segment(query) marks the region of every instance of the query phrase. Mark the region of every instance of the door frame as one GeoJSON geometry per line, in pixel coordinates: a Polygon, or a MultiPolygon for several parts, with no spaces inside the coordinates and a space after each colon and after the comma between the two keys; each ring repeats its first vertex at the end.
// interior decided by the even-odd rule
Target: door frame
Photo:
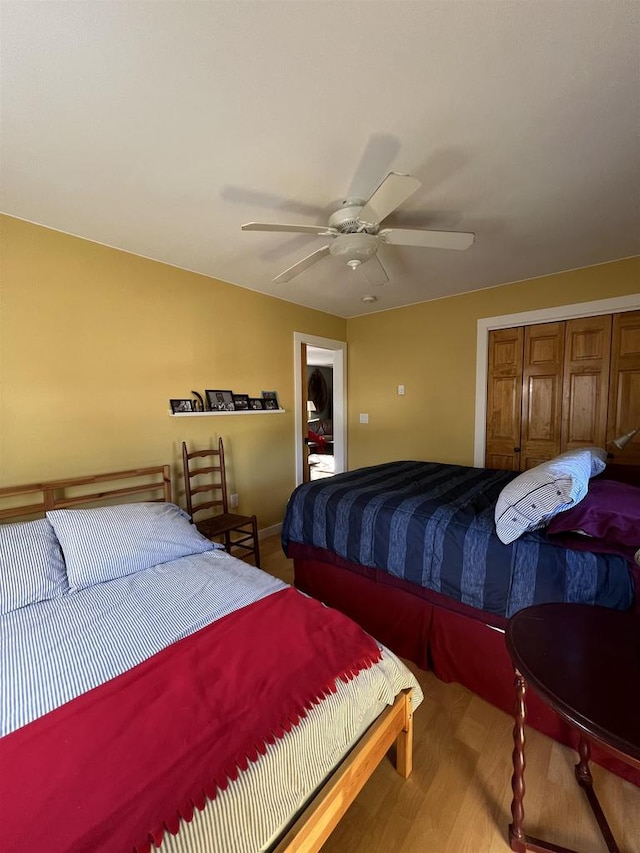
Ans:
{"type": "Polygon", "coordinates": [[[306,392],[302,387],[303,366],[302,361],[302,344],[330,350],[334,352],[333,377],[333,449],[335,474],[346,470],[347,448],[346,414],[347,410],[347,342],[335,340],[300,332],[294,332],[294,388],[295,410],[295,478],[296,486],[303,482],[304,449],[302,436],[303,420],[303,400],[306,400],[306,392]]]}
{"type": "Polygon", "coordinates": [[[486,318],[477,319],[476,388],[475,423],[474,444],[474,467],[485,467],[487,385],[488,365],[488,342],[490,330],[566,320],[597,315],[618,313],[640,309],[640,293],[623,296],[566,305],[486,318]]]}

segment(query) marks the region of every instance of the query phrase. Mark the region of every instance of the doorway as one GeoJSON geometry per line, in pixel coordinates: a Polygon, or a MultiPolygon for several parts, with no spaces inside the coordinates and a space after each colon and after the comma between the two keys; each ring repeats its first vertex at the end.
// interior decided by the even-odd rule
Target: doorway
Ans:
{"type": "Polygon", "coordinates": [[[335,474],[335,459],[333,451],[333,370],[334,354],[333,350],[307,345],[306,350],[307,446],[306,463],[309,471],[303,472],[303,479],[314,480],[327,478],[335,474]]]}
{"type": "Polygon", "coordinates": [[[346,469],[346,343],[296,332],[294,336],[296,452],[296,485],[311,479],[317,479],[339,473],[346,469]]]}

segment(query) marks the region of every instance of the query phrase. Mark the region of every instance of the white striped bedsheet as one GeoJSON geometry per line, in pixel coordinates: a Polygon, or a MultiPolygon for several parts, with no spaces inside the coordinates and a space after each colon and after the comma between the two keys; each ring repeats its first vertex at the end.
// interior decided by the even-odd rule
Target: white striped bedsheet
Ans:
{"type": "Polygon", "coordinates": [[[171,644],[238,608],[251,603],[285,586],[283,582],[220,551],[216,550],[186,557],[56,598],[18,609],[0,617],[0,674],[3,682],[0,697],[0,734],[6,734],[77,696],[121,674],[171,644]]]}

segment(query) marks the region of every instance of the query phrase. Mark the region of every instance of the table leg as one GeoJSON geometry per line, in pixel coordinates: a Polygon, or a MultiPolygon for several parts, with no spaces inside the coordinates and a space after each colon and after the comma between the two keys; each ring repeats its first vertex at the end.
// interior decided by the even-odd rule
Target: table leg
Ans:
{"type": "Polygon", "coordinates": [[[589,765],[590,757],[590,744],[582,735],[579,741],[578,750],[580,761],[575,767],[575,775],[578,783],[584,790],[590,805],[595,816],[608,849],[609,853],[619,853],[619,849],[593,787],[593,780],[589,765]]]}
{"type": "Polygon", "coordinates": [[[524,798],[525,790],[524,773],[526,764],[525,755],[525,732],[527,683],[524,677],[516,670],[515,679],[516,699],[514,713],[515,723],[513,731],[514,747],[512,756],[513,764],[512,786],[513,796],[511,807],[512,822],[509,826],[509,841],[511,849],[515,853],[548,853],[577,853],[573,850],[524,834],[524,798]]]}
{"type": "Polygon", "coordinates": [[[513,731],[514,747],[512,756],[513,762],[512,788],[513,796],[511,807],[512,821],[509,827],[509,839],[511,849],[517,853],[524,853],[527,849],[526,838],[523,827],[524,819],[524,808],[523,803],[525,791],[524,773],[526,764],[525,755],[526,692],[527,686],[524,677],[516,670],[515,680],[516,700],[514,712],[515,722],[513,731]]]}
{"type": "Polygon", "coordinates": [[[575,773],[577,781],[582,787],[591,786],[593,781],[591,772],[589,767],[590,755],[590,745],[588,741],[580,736],[578,750],[580,761],[575,767],[575,773]]]}

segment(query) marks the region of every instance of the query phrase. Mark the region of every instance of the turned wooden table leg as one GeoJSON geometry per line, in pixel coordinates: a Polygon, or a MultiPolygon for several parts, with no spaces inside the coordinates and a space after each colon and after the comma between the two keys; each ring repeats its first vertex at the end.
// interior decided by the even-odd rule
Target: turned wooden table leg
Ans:
{"type": "Polygon", "coordinates": [[[580,761],[575,767],[575,774],[578,784],[583,788],[596,818],[606,844],[609,853],[619,853],[619,848],[601,806],[593,786],[593,780],[589,765],[591,752],[589,741],[580,736],[578,750],[580,761]]]}
{"type": "Polygon", "coordinates": [[[514,710],[515,723],[513,731],[514,747],[512,756],[513,764],[512,786],[513,796],[511,807],[512,821],[509,827],[509,839],[511,849],[517,853],[524,853],[527,849],[526,840],[523,826],[524,820],[524,808],[523,803],[525,791],[524,773],[526,764],[525,757],[525,740],[526,696],[527,685],[523,676],[516,669],[515,683],[516,695],[515,712],[514,710]]]}
{"type": "Polygon", "coordinates": [[[578,750],[580,761],[575,767],[575,773],[578,783],[583,787],[592,787],[593,780],[589,766],[590,756],[590,745],[587,740],[581,737],[579,741],[578,750]]]}

